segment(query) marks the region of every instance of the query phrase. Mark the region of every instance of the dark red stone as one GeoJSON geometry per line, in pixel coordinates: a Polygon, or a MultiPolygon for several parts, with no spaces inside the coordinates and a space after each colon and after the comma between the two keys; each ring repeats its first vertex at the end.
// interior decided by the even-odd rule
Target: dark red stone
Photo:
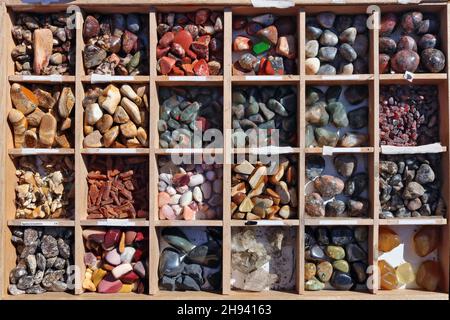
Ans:
{"type": "Polygon", "coordinates": [[[419,55],[415,52],[411,50],[402,50],[397,52],[394,56],[391,61],[391,66],[394,71],[400,73],[404,73],[405,71],[414,72],[416,71],[420,61],[419,55]]]}
{"type": "Polygon", "coordinates": [[[398,51],[407,49],[408,50],[416,51],[417,53],[417,45],[415,40],[411,36],[403,35],[399,40],[399,41],[397,45],[397,49],[398,51]]]}
{"type": "Polygon", "coordinates": [[[144,251],[142,249],[138,248],[137,248],[133,257],[133,261],[136,262],[140,261],[143,255],[144,251]]]}
{"type": "Polygon", "coordinates": [[[169,52],[171,48],[170,47],[162,48],[158,46],[157,47],[156,51],[157,55],[157,59],[158,59],[164,56],[169,52]]]}
{"type": "Polygon", "coordinates": [[[210,16],[211,13],[210,10],[206,9],[199,9],[195,14],[195,22],[197,25],[201,25],[205,24],[208,20],[210,16]]]}
{"type": "Polygon", "coordinates": [[[170,46],[174,40],[174,36],[175,37],[173,32],[167,32],[161,37],[159,41],[159,45],[161,48],[165,48],[170,46]]]}
{"type": "Polygon", "coordinates": [[[121,277],[120,278],[119,280],[126,284],[130,284],[136,282],[138,279],[139,281],[139,276],[133,271],[131,271],[121,277]]]}
{"type": "Polygon", "coordinates": [[[441,72],[445,67],[445,56],[442,51],[433,48],[429,48],[422,51],[421,56],[422,63],[428,71],[434,73],[441,72]]]}
{"type": "Polygon", "coordinates": [[[382,73],[388,73],[389,70],[390,56],[386,54],[380,54],[379,57],[379,72],[382,73]]]}
{"type": "Polygon", "coordinates": [[[137,233],[134,241],[137,242],[141,241],[145,239],[144,234],[140,231],[137,232],[137,233]]]}
{"type": "Polygon", "coordinates": [[[174,66],[176,62],[176,60],[170,57],[165,56],[161,58],[160,58],[158,62],[159,64],[161,74],[166,75],[168,75],[174,66]]]}
{"type": "Polygon", "coordinates": [[[392,39],[388,37],[380,37],[379,40],[379,49],[380,53],[390,54],[389,55],[396,53],[397,46],[396,42],[392,39]]]}
{"type": "Polygon", "coordinates": [[[434,35],[430,34],[424,34],[421,38],[418,43],[420,48],[422,49],[435,48],[437,44],[437,39],[434,35]]]}
{"type": "Polygon", "coordinates": [[[89,38],[95,37],[99,34],[100,28],[100,26],[98,20],[94,17],[90,15],[88,17],[87,15],[85,22],[84,21],[83,34],[84,38],[88,39],[89,38]]]}
{"type": "Polygon", "coordinates": [[[392,13],[386,13],[388,14],[384,14],[381,16],[380,27],[380,36],[387,36],[391,34],[395,27],[397,23],[397,18],[396,14],[392,13]]]}
{"type": "Polygon", "coordinates": [[[175,35],[173,42],[176,43],[180,44],[186,52],[190,51],[190,45],[192,44],[193,40],[192,36],[189,32],[184,30],[179,30],[175,35]]]}
{"type": "Polygon", "coordinates": [[[121,230],[119,229],[109,229],[106,233],[104,237],[104,241],[102,245],[102,247],[106,250],[110,250],[114,248],[119,243],[121,235],[121,230]]]}
{"type": "Polygon", "coordinates": [[[423,18],[423,14],[420,12],[408,12],[403,15],[401,19],[401,25],[405,32],[407,33],[411,33],[415,31],[419,26],[423,18]]]}

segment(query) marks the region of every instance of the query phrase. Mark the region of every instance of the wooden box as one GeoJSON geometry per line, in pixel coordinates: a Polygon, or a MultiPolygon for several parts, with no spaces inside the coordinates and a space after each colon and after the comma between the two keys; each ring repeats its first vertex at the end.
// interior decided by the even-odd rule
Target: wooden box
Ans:
{"type": "MultiPolygon", "coordinates": [[[[0,79],[0,100],[3,107],[0,113],[0,231],[1,239],[0,262],[2,272],[0,276],[1,298],[6,300],[35,299],[203,299],[372,299],[449,299],[449,223],[446,217],[379,219],[378,214],[380,209],[378,184],[381,149],[379,139],[379,86],[394,84],[409,84],[401,74],[380,74],[378,65],[379,31],[375,28],[370,30],[369,61],[369,73],[346,76],[306,76],[304,64],[305,25],[306,17],[324,11],[347,14],[366,13],[377,22],[381,11],[370,10],[358,0],[334,1],[292,1],[293,6],[284,9],[252,7],[253,1],[213,1],[213,4],[195,0],[157,1],[130,1],[125,5],[119,1],[74,1],[69,4],[34,5],[12,0],[2,2],[0,16],[1,26],[0,65],[3,72],[0,79]],[[265,291],[257,293],[232,290],[230,285],[231,269],[231,229],[247,225],[247,221],[232,220],[230,211],[231,169],[229,162],[223,166],[223,220],[171,221],[158,219],[157,187],[158,181],[157,158],[172,151],[159,148],[157,125],[159,114],[158,89],[162,86],[221,86],[223,90],[223,126],[226,141],[230,140],[229,132],[232,128],[231,93],[235,86],[270,85],[268,86],[291,85],[297,88],[298,96],[297,114],[298,146],[280,149],[275,152],[294,154],[298,159],[298,190],[299,208],[297,217],[289,220],[259,222],[251,227],[286,226],[296,231],[296,272],[294,292],[265,291]],[[118,12],[138,12],[148,15],[150,48],[149,57],[149,75],[106,80],[112,83],[140,83],[148,85],[150,109],[149,126],[150,148],[130,149],[95,149],[83,148],[83,99],[86,87],[93,81],[85,72],[82,59],[83,47],[82,25],[87,13],[93,12],[109,13],[118,12]],[[378,276],[374,273],[375,285],[367,292],[323,290],[315,293],[304,289],[304,239],[306,226],[333,225],[367,226],[369,230],[369,264],[376,265],[378,260],[378,233],[380,225],[440,225],[441,241],[438,249],[439,261],[445,273],[442,282],[443,292],[432,292],[410,289],[378,290],[378,276]],[[305,148],[305,87],[312,85],[334,85],[362,84],[369,87],[369,147],[353,149],[349,152],[365,155],[368,161],[370,212],[369,218],[308,218],[304,211],[305,159],[309,154],[323,154],[323,148],[305,148]],[[178,77],[157,75],[156,68],[157,12],[191,12],[206,5],[224,13],[224,52],[223,75],[202,77],[178,77]],[[85,251],[81,234],[83,229],[98,225],[107,226],[140,227],[149,231],[149,292],[144,294],[113,294],[105,295],[83,291],[81,284],[84,278],[83,256],[85,251]],[[75,276],[75,293],[46,293],[42,295],[30,295],[12,296],[8,294],[9,272],[15,265],[15,251],[11,241],[11,227],[29,225],[73,228],[75,235],[74,260],[79,269],[75,276]],[[12,106],[9,91],[11,85],[16,82],[27,84],[38,83],[53,84],[66,83],[73,86],[76,98],[75,113],[75,143],[72,149],[15,149],[7,115],[12,106]],[[191,227],[217,226],[223,229],[222,291],[217,293],[201,292],[169,292],[158,289],[159,228],[168,226],[191,227]],[[73,11],[76,18],[76,63],[75,74],[61,77],[38,76],[34,77],[15,75],[13,62],[10,53],[14,45],[10,30],[17,12],[54,12],[63,11],[75,4],[81,11],[73,11]],[[85,158],[93,154],[100,156],[112,155],[149,157],[149,200],[150,216],[148,220],[96,221],[86,219],[87,171],[85,158]],[[297,75],[271,76],[232,76],[232,20],[235,15],[255,15],[267,12],[294,17],[297,23],[298,71],[297,75]],[[28,155],[33,156],[41,154],[72,155],[75,162],[75,218],[71,220],[15,220],[15,211],[16,157],[28,155]]],[[[447,66],[443,73],[415,73],[412,84],[436,84],[439,89],[440,115],[440,135],[443,179],[442,194],[447,205],[450,206],[450,160],[449,156],[450,126],[449,104],[450,96],[448,68],[450,45],[450,5],[444,2],[404,4],[389,0],[371,2],[384,12],[396,12],[416,9],[438,13],[440,19],[442,48],[446,56],[447,66]]],[[[234,149],[228,141],[223,147],[212,151],[228,160],[234,155],[258,150],[234,149]]],[[[334,149],[334,153],[349,151],[334,149]]],[[[189,149],[194,154],[201,150],[189,149]]]]}

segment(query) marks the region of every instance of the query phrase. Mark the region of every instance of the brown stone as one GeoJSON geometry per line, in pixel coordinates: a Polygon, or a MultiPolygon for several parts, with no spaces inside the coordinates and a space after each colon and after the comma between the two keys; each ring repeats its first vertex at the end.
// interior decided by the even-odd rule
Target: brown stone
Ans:
{"type": "Polygon", "coordinates": [[[20,111],[25,115],[27,115],[32,112],[37,108],[38,104],[38,100],[36,96],[28,89],[16,83],[11,86],[10,92],[11,100],[14,107],[20,111]]]}
{"type": "Polygon", "coordinates": [[[276,45],[278,41],[278,33],[277,28],[273,25],[272,25],[258,31],[257,34],[257,35],[266,39],[273,45],[276,45]]]}
{"type": "Polygon", "coordinates": [[[436,291],[440,287],[442,280],[442,270],[439,262],[430,260],[422,263],[419,268],[416,275],[416,282],[419,287],[428,291],[436,291]]]}
{"type": "Polygon", "coordinates": [[[83,141],[83,144],[85,148],[98,148],[102,147],[102,137],[101,133],[97,130],[94,131],[86,136],[83,141]]]}
{"type": "Polygon", "coordinates": [[[414,247],[416,254],[423,258],[432,252],[438,247],[440,239],[439,233],[440,233],[439,227],[433,226],[423,226],[414,236],[414,247]]]}
{"type": "Polygon", "coordinates": [[[46,28],[36,29],[35,28],[33,36],[33,49],[34,53],[33,66],[34,73],[40,75],[44,69],[48,66],[50,57],[52,55],[53,47],[53,34],[51,30],[46,28]]]}
{"type": "Polygon", "coordinates": [[[49,113],[46,113],[42,118],[40,123],[39,132],[39,143],[46,147],[51,147],[53,144],[55,139],[57,127],[57,122],[54,116],[49,113]]]}
{"type": "Polygon", "coordinates": [[[388,252],[390,251],[399,245],[400,245],[400,238],[393,230],[386,226],[380,226],[379,234],[378,249],[383,252],[388,252]]]}
{"type": "Polygon", "coordinates": [[[135,124],[132,122],[130,121],[121,125],[120,126],[120,131],[124,137],[125,136],[127,138],[132,138],[136,137],[137,133],[137,128],[135,124]]]}
{"type": "Polygon", "coordinates": [[[113,124],[113,117],[109,114],[105,114],[95,123],[95,127],[103,134],[111,128],[113,124]]]}
{"type": "Polygon", "coordinates": [[[69,117],[75,104],[75,97],[70,87],[64,87],[62,90],[58,105],[58,108],[59,114],[63,119],[69,117]]]}
{"type": "Polygon", "coordinates": [[[110,147],[114,141],[115,141],[119,134],[119,128],[118,126],[114,126],[106,131],[103,136],[103,143],[106,148],[110,147]]]}
{"type": "Polygon", "coordinates": [[[289,59],[293,59],[295,58],[297,54],[295,37],[291,35],[287,35],[289,36],[283,36],[278,39],[278,41],[276,49],[276,53],[289,59]]]}

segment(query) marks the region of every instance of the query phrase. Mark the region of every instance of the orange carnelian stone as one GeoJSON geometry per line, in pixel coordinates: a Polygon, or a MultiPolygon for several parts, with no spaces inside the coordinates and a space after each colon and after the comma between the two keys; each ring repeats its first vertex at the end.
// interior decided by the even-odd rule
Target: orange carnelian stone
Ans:
{"type": "Polygon", "coordinates": [[[437,248],[439,244],[439,228],[435,226],[423,226],[414,236],[414,246],[416,254],[421,257],[425,257],[437,248]]]}
{"type": "Polygon", "coordinates": [[[418,286],[428,291],[436,291],[436,290],[441,282],[442,276],[442,271],[439,262],[429,260],[422,263],[420,266],[416,275],[416,282],[418,286]]]}
{"type": "Polygon", "coordinates": [[[378,260],[378,264],[380,279],[380,285],[381,289],[388,290],[392,290],[397,288],[398,286],[398,281],[395,270],[391,265],[384,260],[380,260],[379,262],[378,260]]]}
{"type": "Polygon", "coordinates": [[[383,252],[389,252],[400,244],[400,237],[393,230],[388,227],[384,226],[381,226],[379,232],[379,238],[378,249],[383,252]]]}

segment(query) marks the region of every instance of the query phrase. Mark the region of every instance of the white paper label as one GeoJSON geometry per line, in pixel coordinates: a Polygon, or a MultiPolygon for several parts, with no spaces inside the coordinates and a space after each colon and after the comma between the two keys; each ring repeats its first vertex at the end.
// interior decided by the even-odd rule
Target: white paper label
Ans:
{"type": "Polygon", "coordinates": [[[432,224],[436,224],[436,220],[432,219],[420,219],[408,218],[404,218],[406,219],[401,219],[399,224],[406,225],[410,225],[425,224],[423,225],[432,224]]]}
{"type": "Polygon", "coordinates": [[[256,154],[274,154],[289,153],[293,153],[293,148],[291,147],[283,147],[271,146],[267,146],[265,147],[254,148],[250,148],[247,150],[251,153],[256,154]]]}
{"type": "Polygon", "coordinates": [[[410,147],[385,146],[381,146],[381,153],[384,154],[416,154],[435,153],[439,153],[444,152],[444,150],[443,146],[439,143],[432,143],[434,144],[429,144],[420,146],[410,147]]]}
{"type": "Polygon", "coordinates": [[[207,79],[207,77],[205,76],[168,76],[168,80],[171,81],[206,81],[207,79]]]}
{"type": "Polygon", "coordinates": [[[135,226],[135,222],[131,221],[130,221],[127,219],[108,219],[101,221],[97,221],[97,225],[104,226],[135,226]]]}
{"type": "Polygon", "coordinates": [[[319,220],[319,225],[355,225],[357,224],[357,220],[345,219],[347,220],[319,220]]]}
{"type": "Polygon", "coordinates": [[[252,220],[250,221],[254,221],[257,223],[254,225],[263,226],[283,226],[287,224],[283,221],[279,220],[259,220],[261,221],[256,220],[252,220]]]}
{"type": "Polygon", "coordinates": [[[295,5],[294,1],[290,0],[251,0],[253,7],[260,8],[287,8],[295,6],[295,5]]]}
{"type": "Polygon", "coordinates": [[[281,76],[267,76],[247,75],[249,76],[244,76],[246,81],[274,81],[281,80],[284,78],[281,76]]]}
{"type": "Polygon", "coordinates": [[[134,81],[136,77],[132,76],[116,76],[106,75],[96,74],[92,74],[91,77],[91,82],[92,84],[97,83],[106,83],[114,81],[125,81],[123,82],[130,81],[134,81]]]}
{"type": "Polygon", "coordinates": [[[23,221],[19,223],[21,224],[19,225],[24,226],[54,226],[59,225],[59,222],[55,221],[23,221]]]}
{"type": "Polygon", "coordinates": [[[342,148],[338,147],[337,148],[328,146],[324,146],[322,149],[322,155],[327,155],[329,156],[334,154],[335,153],[360,153],[364,150],[362,148],[358,147],[345,147],[347,148],[340,147],[342,148]]]}

